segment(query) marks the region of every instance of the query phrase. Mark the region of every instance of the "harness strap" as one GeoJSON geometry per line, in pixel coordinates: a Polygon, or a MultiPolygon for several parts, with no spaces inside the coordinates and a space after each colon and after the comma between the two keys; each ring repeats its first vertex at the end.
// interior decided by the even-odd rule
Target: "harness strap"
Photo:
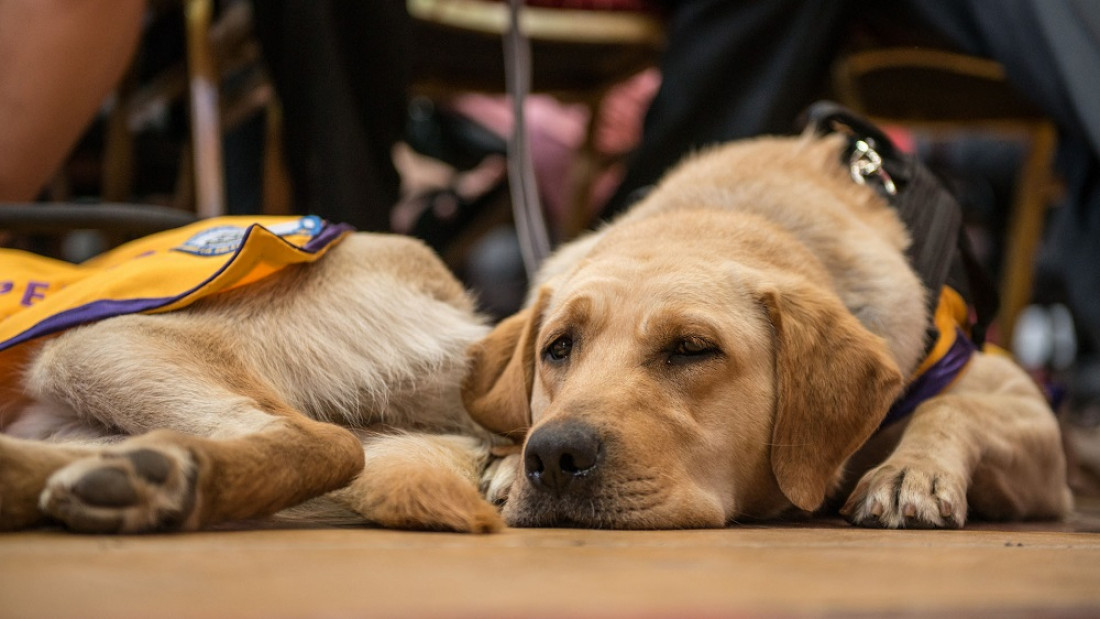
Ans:
{"type": "MultiPolygon", "coordinates": [[[[908,260],[925,285],[929,316],[934,315],[942,287],[948,283],[971,300],[977,315],[969,336],[979,347],[984,341],[985,333],[997,310],[999,303],[996,290],[974,255],[963,228],[960,204],[932,172],[916,158],[900,151],[878,127],[836,103],[824,101],[813,104],[806,113],[806,125],[820,135],[839,133],[849,136],[849,144],[843,157],[857,183],[872,185],[897,212],[911,235],[911,244],[907,251],[908,260]]],[[[935,327],[930,325],[930,343],[936,340],[935,327]]]]}

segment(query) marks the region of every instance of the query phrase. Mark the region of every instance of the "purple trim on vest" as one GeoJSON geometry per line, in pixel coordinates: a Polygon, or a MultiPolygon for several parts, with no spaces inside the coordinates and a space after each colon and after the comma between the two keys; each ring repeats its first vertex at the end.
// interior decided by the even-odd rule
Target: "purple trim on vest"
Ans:
{"type": "MultiPolygon", "coordinates": [[[[0,351],[34,339],[80,325],[112,317],[149,311],[171,304],[193,293],[221,274],[238,256],[252,232],[260,224],[251,224],[245,231],[237,248],[218,270],[193,288],[174,296],[165,297],[94,301],[53,315],[5,342],[0,342],[0,351]]],[[[330,224],[326,223],[321,231],[300,248],[307,253],[315,253],[325,247],[345,232],[354,231],[353,227],[347,224],[330,224]]]]}
{"type": "Polygon", "coordinates": [[[355,228],[349,224],[343,223],[332,224],[326,222],[321,231],[314,237],[309,240],[301,249],[308,253],[315,253],[327,246],[340,236],[346,233],[355,231],[355,228]]]}
{"type": "Polygon", "coordinates": [[[893,404],[879,427],[879,430],[910,415],[921,403],[939,394],[953,382],[967,365],[976,349],[975,345],[957,326],[955,341],[943,357],[936,362],[907,386],[904,392],[893,404]]]}
{"type": "Polygon", "coordinates": [[[116,300],[99,300],[53,315],[7,341],[0,344],[0,351],[36,338],[48,335],[87,323],[121,315],[137,313],[158,308],[175,301],[178,297],[116,300]]]}

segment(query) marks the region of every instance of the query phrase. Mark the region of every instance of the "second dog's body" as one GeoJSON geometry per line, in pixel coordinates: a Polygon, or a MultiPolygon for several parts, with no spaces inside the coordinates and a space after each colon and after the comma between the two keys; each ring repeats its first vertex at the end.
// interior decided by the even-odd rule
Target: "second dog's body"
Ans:
{"type": "Polygon", "coordinates": [[[120,316],[68,331],[43,343],[26,367],[21,396],[5,403],[6,433],[25,440],[0,437],[0,527],[13,529],[53,517],[78,530],[126,532],[176,528],[193,529],[224,521],[263,516],[353,482],[336,497],[360,517],[383,525],[482,531],[500,525],[494,509],[477,495],[478,478],[488,457],[489,437],[467,417],[459,396],[468,347],[488,330],[460,285],[428,248],[407,238],[359,233],[347,237],[316,263],[292,266],[249,286],[207,297],[182,310],[165,314],[120,316]],[[432,494],[431,505],[418,500],[421,490],[432,494]]]}

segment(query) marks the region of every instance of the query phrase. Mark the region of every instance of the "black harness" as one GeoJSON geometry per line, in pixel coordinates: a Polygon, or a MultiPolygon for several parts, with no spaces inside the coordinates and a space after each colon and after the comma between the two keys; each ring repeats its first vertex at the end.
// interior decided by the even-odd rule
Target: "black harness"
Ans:
{"type": "MultiPolygon", "coordinates": [[[[907,258],[926,288],[929,317],[934,315],[942,288],[946,285],[956,289],[974,310],[975,317],[970,329],[970,339],[979,347],[983,344],[986,332],[998,309],[999,302],[996,290],[974,255],[962,225],[961,207],[955,198],[932,172],[916,158],[900,151],[886,135],[875,125],[833,102],[824,101],[813,104],[807,111],[805,124],[820,135],[839,133],[848,137],[848,145],[842,155],[842,163],[849,168],[853,181],[875,188],[898,213],[912,239],[907,258]]],[[[935,326],[929,322],[930,347],[936,340],[935,326]]]]}

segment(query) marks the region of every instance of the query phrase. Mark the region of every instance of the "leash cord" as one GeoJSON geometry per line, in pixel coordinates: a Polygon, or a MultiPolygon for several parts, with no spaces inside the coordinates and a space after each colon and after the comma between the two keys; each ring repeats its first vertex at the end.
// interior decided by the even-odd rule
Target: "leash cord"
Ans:
{"type": "Polygon", "coordinates": [[[507,164],[510,193],[517,234],[524,264],[529,281],[533,280],[540,264],[550,252],[550,241],[539,198],[527,130],[524,105],[531,86],[531,62],[530,43],[520,25],[522,0],[509,0],[509,27],[503,38],[506,89],[511,100],[514,121],[511,135],[508,142],[507,164]]]}

